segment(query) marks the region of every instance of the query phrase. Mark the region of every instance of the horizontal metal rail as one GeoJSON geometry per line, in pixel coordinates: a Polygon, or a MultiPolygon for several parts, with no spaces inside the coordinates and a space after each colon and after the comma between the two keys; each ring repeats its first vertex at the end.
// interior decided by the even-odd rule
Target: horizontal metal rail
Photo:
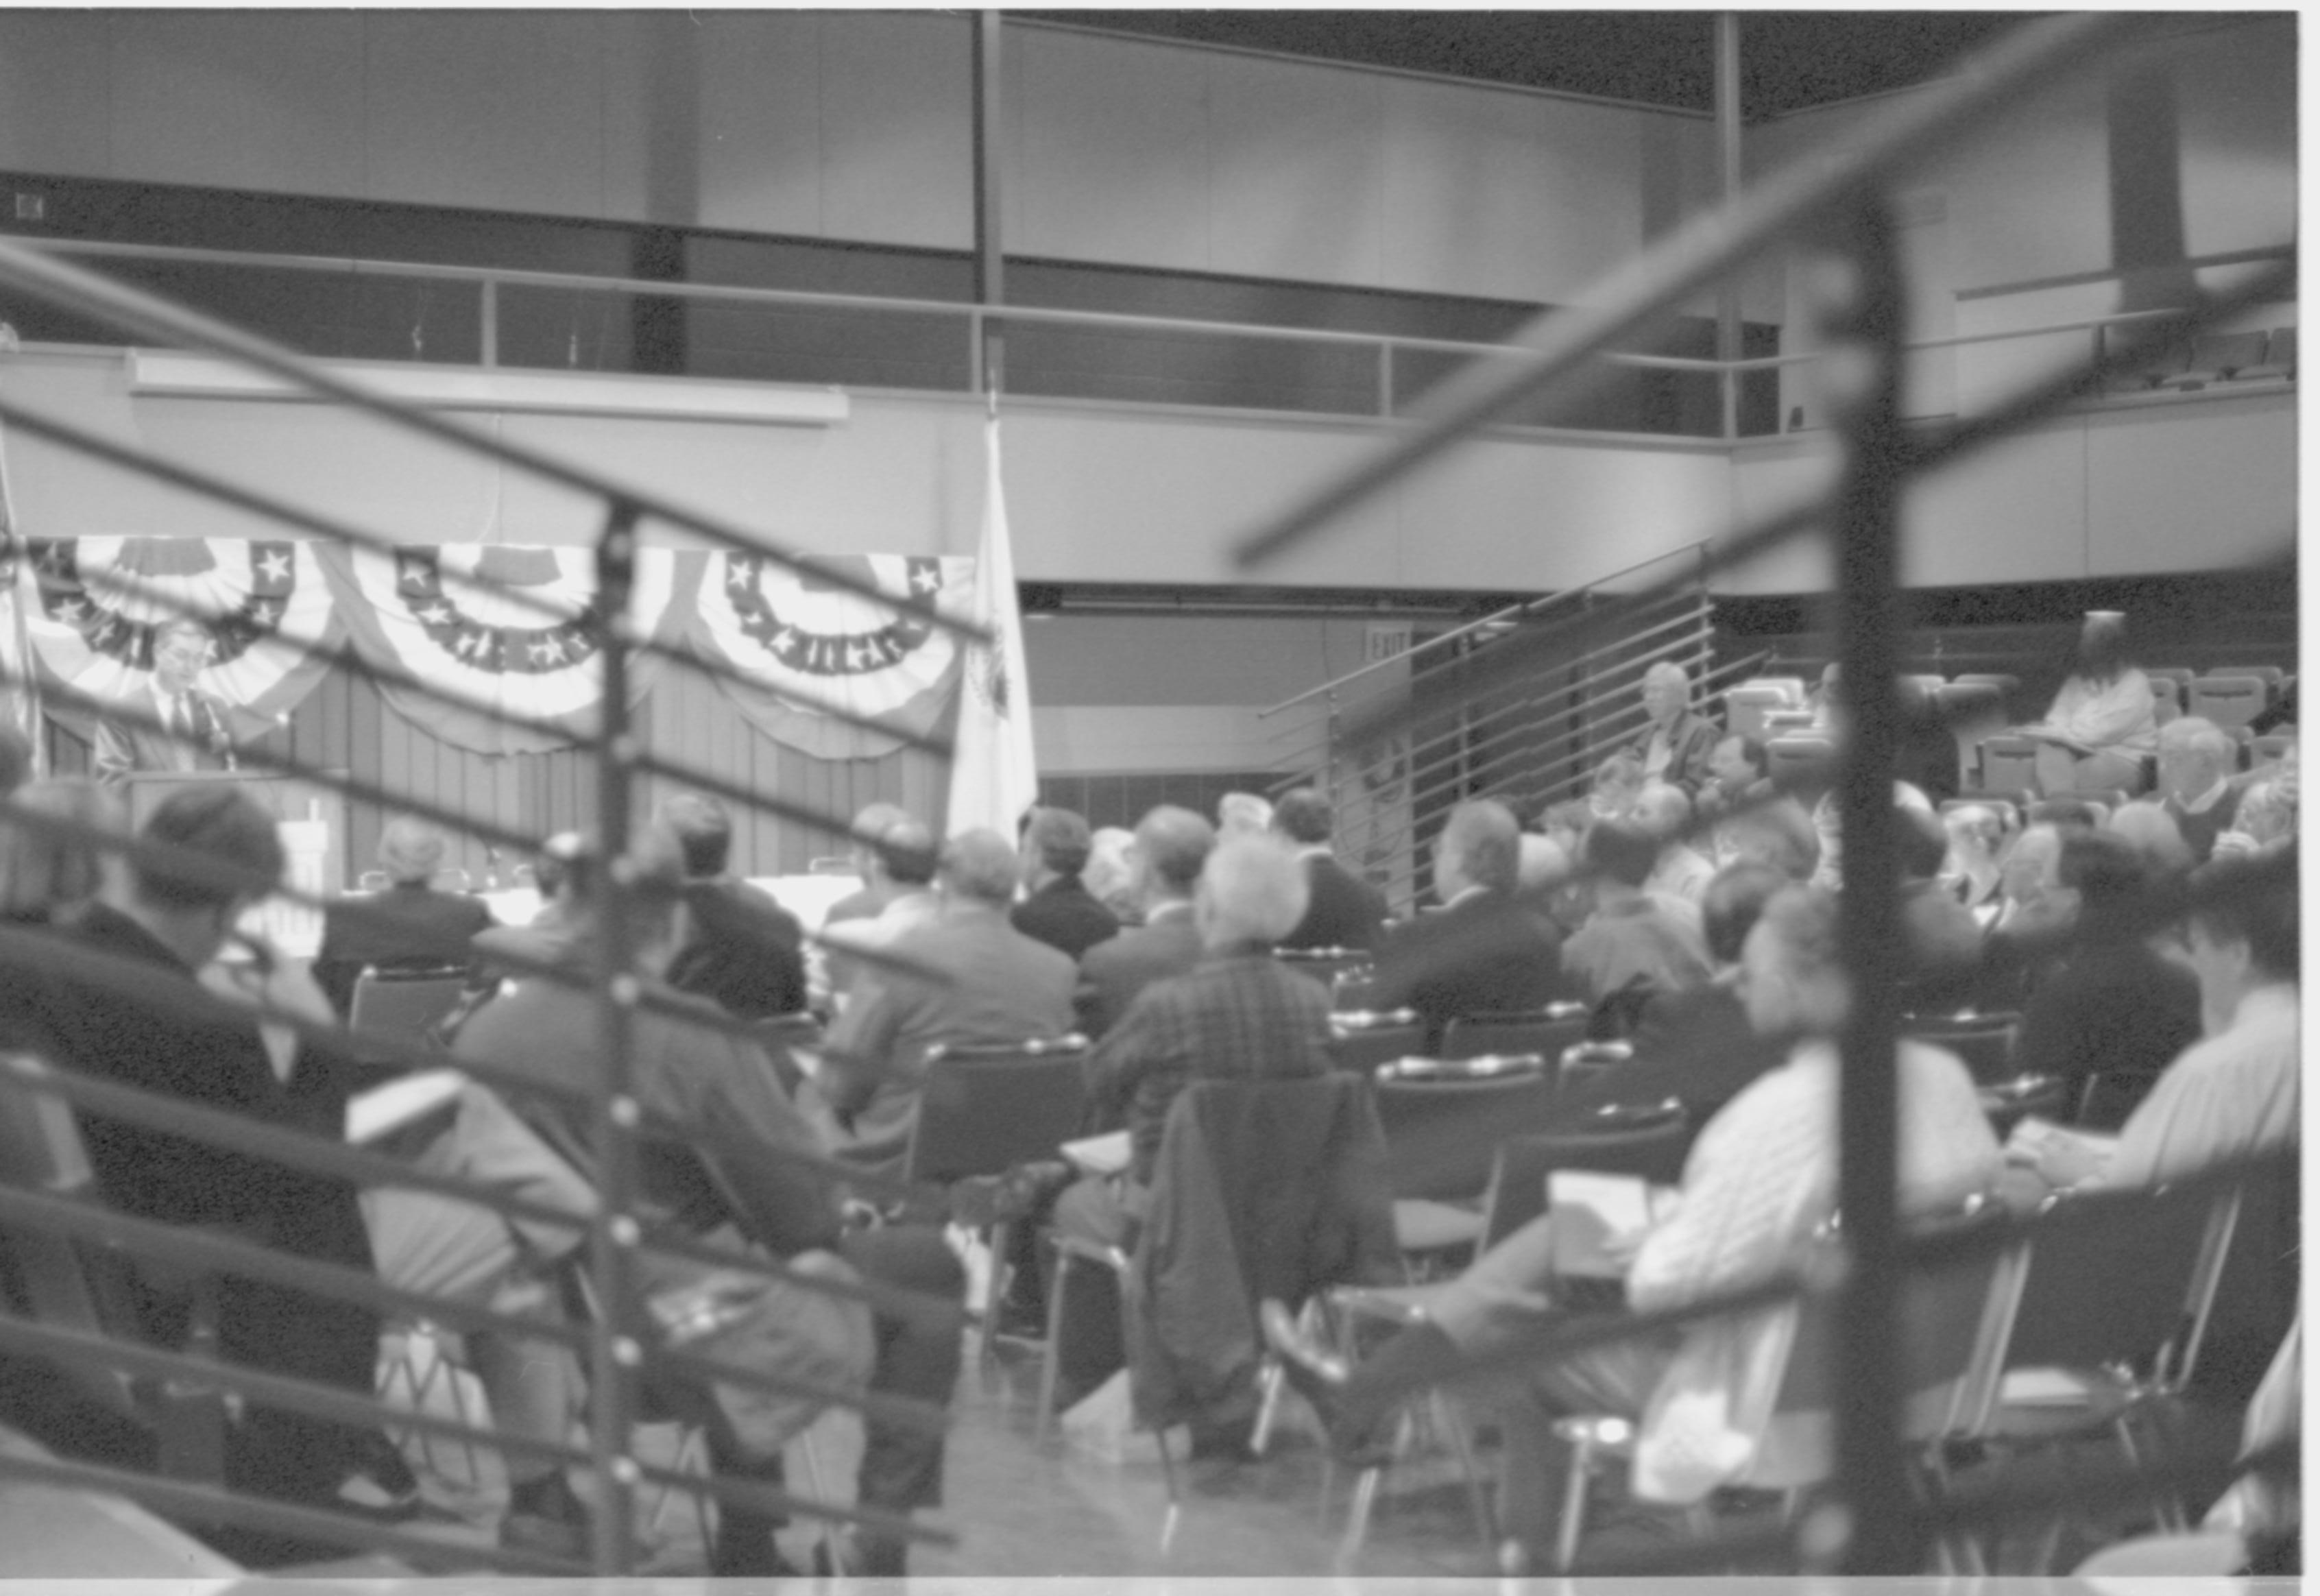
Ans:
{"type": "MultiPolygon", "coordinates": [[[[811,558],[665,497],[596,474],[544,451],[509,442],[480,429],[395,400],[279,344],[47,255],[18,240],[0,239],[0,280],[123,328],[207,349],[409,432],[491,459],[615,507],[632,521],[648,519],[684,529],[716,544],[767,559],[793,571],[813,573],[817,581],[976,644],[992,640],[981,627],[944,613],[933,605],[892,594],[843,570],[817,566],[811,558]]],[[[624,617],[612,640],[626,643],[624,617]]]]}

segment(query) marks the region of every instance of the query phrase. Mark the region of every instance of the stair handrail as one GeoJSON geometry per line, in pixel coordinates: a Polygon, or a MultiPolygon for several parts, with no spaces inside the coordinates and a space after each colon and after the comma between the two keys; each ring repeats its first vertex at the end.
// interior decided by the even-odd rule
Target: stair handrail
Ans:
{"type": "Polygon", "coordinates": [[[1258,721],[1340,689],[1348,683],[1395,664],[1406,664],[1420,655],[1489,628],[1500,627],[1518,619],[1532,618],[1558,603],[1586,596],[1609,583],[1681,556],[1703,550],[1713,540],[1703,538],[1645,558],[1592,579],[1584,584],[1517,603],[1460,627],[1428,639],[1387,658],[1372,661],[1278,703],[1255,712],[1258,721]]]}

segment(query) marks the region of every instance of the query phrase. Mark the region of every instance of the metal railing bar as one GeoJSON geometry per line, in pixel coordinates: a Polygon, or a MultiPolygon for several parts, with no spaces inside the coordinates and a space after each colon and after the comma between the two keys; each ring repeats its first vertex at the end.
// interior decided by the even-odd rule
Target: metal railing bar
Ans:
{"type": "MultiPolygon", "coordinates": [[[[1264,339],[1354,347],[1494,357],[1522,356],[1535,346],[1263,323],[1163,317],[1140,313],[1021,305],[980,307],[966,302],[869,295],[504,268],[81,240],[0,233],[0,240],[55,255],[247,269],[279,269],[322,275],[397,277],[503,287],[607,293],[750,305],[967,319],[978,315],[1019,322],[1264,339]]],[[[1713,374],[1772,369],[1818,361],[1819,351],[1719,359],[1614,350],[1601,357],[1613,364],[1713,374]]],[[[1912,353],[1982,343],[2050,336],[2135,322],[2164,312],[2120,313],[1989,332],[1915,340],[1902,346],[1912,353]]],[[[2283,243],[2190,262],[2195,271],[2274,259],[2294,246],[2283,243]]]]}
{"type": "MultiPolygon", "coordinates": [[[[730,304],[1053,324],[1186,335],[1244,337],[1373,349],[1382,347],[1456,354],[1502,355],[1522,347],[1354,331],[1028,305],[979,306],[971,303],[538,270],[429,264],[360,258],[0,235],[1,239],[50,253],[249,269],[276,269],[353,277],[398,277],[516,288],[626,295],[730,304]]],[[[1720,363],[1709,358],[1610,350],[1603,357],[1609,363],[1650,368],[1714,371],[1720,363]]]]}
{"type": "Polygon", "coordinates": [[[566,1575],[589,1573],[589,1565],[541,1554],[482,1544],[436,1538],[414,1530],[127,1470],[60,1459],[36,1459],[0,1451],[0,1477],[122,1497],[192,1522],[212,1522],[286,1535],[329,1546],[403,1554],[430,1564],[448,1560],[521,1573],[566,1575]]]}
{"type": "MultiPolygon", "coordinates": [[[[412,547],[305,510],[202,471],[125,446],[0,398],[0,425],[11,426],[90,458],[316,535],[318,539],[393,557],[412,547]]],[[[789,694],[800,706],[947,757],[950,745],[929,733],[916,732],[803,693],[789,694]]],[[[716,679],[747,681],[740,672],[703,658],[689,650],[648,636],[633,636],[623,641],[608,640],[608,646],[624,646],[716,679]]],[[[563,621],[572,619],[567,612],[525,589],[475,576],[458,580],[548,620],[563,621]]],[[[168,597],[147,586],[144,595],[166,603],[168,597]]],[[[181,605],[180,612],[208,619],[197,611],[181,605]]],[[[125,586],[129,579],[115,576],[107,580],[125,586]]]]}
{"type": "MultiPolygon", "coordinates": [[[[304,908],[326,910],[341,900],[313,893],[192,850],[24,808],[11,799],[0,799],[0,820],[231,891],[274,897],[304,908]]],[[[325,1026],[295,1011],[252,1001],[243,1010],[294,1028],[302,1038],[338,1048],[355,1041],[366,1049],[394,1048],[400,1057],[434,1065],[443,1059],[376,1032],[334,1024],[325,1026]]],[[[639,994],[641,1010],[754,1046],[764,1040],[753,1024],[648,984],[639,994]]],[[[594,991],[594,979],[557,962],[512,949],[494,949],[490,960],[521,974],[581,989],[594,991]]],[[[863,949],[863,962],[938,986],[947,986],[951,979],[918,960],[884,949],[863,949]]],[[[534,1085],[539,1094],[589,1101],[585,1087],[534,1085]]],[[[304,766],[278,766],[323,787],[347,793],[348,786],[318,778],[304,766]]],[[[432,818],[426,806],[394,802],[386,807],[432,818]]],[[[0,686],[19,679],[0,667],[0,686]]],[[[514,846],[530,848],[538,845],[525,839],[514,846]]],[[[479,1066],[476,1073],[489,1076],[490,1066],[479,1066]]],[[[131,724],[145,718],[122,716],[131,724]]]]}
{"type": "Polygon", "coordinates": [[[0,280],[123,328],[188,343],[236,360],[420,436],[500,462],[644,518],[686,529],[713,542],[814,576],[818,581],[979,645],[991,640],[982,629],[914,600],[897,597],[838,568],[815,567],[810,558],[649,491],[613,482],[541,450],[517,444],[390,397],[272,341],[0,237],[0,280]]]}
{"type": "Polygon", "coordinates": [[[1370,663],[1255,712],[1258,721],[1309,701],[1395,664],[1409,665],[1420,654],[1440,649],[1481,630],[1536,614],[1556,603],[1582,598],[1608,584],[1682,554],[1695,554],[1705,549],[1712,540],[1701,539],[1591,579],[1583,585],[1510,605],[1481,619],[1422,641],[1391,658],[1370,663]]]}
{"type": "Polygon", "coordinates": [[[1535,319],[1518,340],[1536,344],[1533,352],[1508,370],[1504,362],[1443,389],[1416,428],[1327,486],[1233,540],[1235,566],[1247,571],[1267,564],[1330,520],[1633,331],[1817,217],[1846,204],[1875,183],[1934,157],[1997,108],[2053,80],[2082,73],[2127,37],[2131,30],[2116,14],[2077,14],[2026,23],[1971,59],[1954,85],[1899,106],[1855,135],[1835,164],[1794,160],[1729,204],[1692,218],[1665,240],[1611,276],[1587,304],[1535,319]]]}

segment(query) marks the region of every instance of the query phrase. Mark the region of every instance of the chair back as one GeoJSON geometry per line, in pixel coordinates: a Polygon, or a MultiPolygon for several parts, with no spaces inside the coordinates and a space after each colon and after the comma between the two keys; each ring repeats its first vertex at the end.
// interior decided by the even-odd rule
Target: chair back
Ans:
{"type": "Polygon", "coordinates": [[[2039,745],[2035,739],[2011,734],[2001,734],[1982,738],[1979,747],[1981,787],[1986,792],[2013,795],[2035,790],[2039,783],[2037,767],[2039,745]]]}
{"type": "Polygon", "coordinates": [[[2284,759],[2298,739],[2294,734],[2273,732],[2254,737],[2250,743],[2248,752],[2252,768],[2277,763],[2284,759]]]}
{"type": "Polygon", "coordinates": [[[1476,1250],[1486,1250],[1547,1211],[1547,1177],[1559,1170],[1636,1176],[1654,1185],[1672,1186],[1680,1183],[1689,1136],[1680,1110],[1663,1110],[1654,1122],[1622,1124],[1613,1128],[1573,1127],[1510,1137],[1499,1145],[1485,1206],[1485,1227],[1476,1250]]]}
{"type": "Polygon", "coordinates": [[[1781,733],[1772,738],[1766,746],[1769,761],[1769,775],[1776,784],[1786,786],[1825,768],[1834,755],[1835,745],[1828,736],[1800,730],[1781,733]]]}
{"type": "Polygon", "coordinates": [[[363,968],[355,984],[349,1011],[349,1026],[412,1044],[421,1042],[458,1004],[467,992],[467,974],[460,968],[440,967],[401,970],[373,966],[363,968]]]}
{"type": "Polygon", "coordinates": [[[1554,1111],[1555,1083],[1541,1056],[1525,1055],[1436,1064],[1431,1075],[1382,1070],[1375,1084],[1376,1113],[1384,1135],[1391,1193],[1396,1197],[1452,1201],[1481,1198],[1488,1185],[1495,1147],[1507,1136],[1548,1129],[1554,1111]],[[1486,1071],[1475,1067],[1486,1063],[1498,1066],[1486,1071]]]}
{"type": "Polygon", "coordinates": [[[1950,1051],[1964,1062],[1976,1084],[1994,1084],[2009,1080],[2014,1075],[2011,1062],[2021,1015],[2009,1011],[1984,1013],[1966,1011],[1944,1015],[1915,1015],[1905,1018],[1900,1028],[1903,1037],[1950,1051]]]}
{"type": "MultiPolygon", "coordinates": [[[[0,1236],[0,1283],[18,1312],[49,1328],[121,1339],[141,1339],[133,1279],[127,1258],[104,1247],[31,1225],[9,1226],[0,1236]]],[[[0,1183],[53,1197],[101,1204],[101,1198],[72,1108],[63,1098],[35,1090],[30,1084],[53,1073],[30,1054],[0,1055],[0,1183]]],[[[73,1359],[63,1365],[76,1384],[107,1410],[146,1424],[153,1418],[138,1383],[123,1372],[73,1359]]]]}
{"type": "Polygon", "coordinates": [[[2170,1185],[2128,1191],[2063,1192],[2049,1199],[2027,1249],[2027,1274],[2000,1370],[2100,1367],[2123,1364],[2161,1382],[2187,1372],[2194,1361],[2237,1213],[2237,1193],[2193,1185],[2170,1185]]]}
{"type": "Polygon", "coordinates": [[[1558,1058],[1558,1095],[1566,1100],[1578,1091],[1596,1084],[1633,1057],[1634,1044],[1623,1039],[1583,1040],[1564,1048],[1558,1058]]]}
{"type": "MultiPolygon", "coordinates": [[[[1902,1401],[1901,1440],[1923,1446],[1952,1435],[1972,1435],[1983,1428],[1997,1393],[2001,1354],[2015,1319],[2025,1278],[2024,1248],[1995,1239],[2007,1220],[2001,1206],[1976,1202],[1963,1211],[1913,1228],[1915,1239],[1929,1248],[1906,1265],[1896,1292],[1893,1351],[1902,1401]]],[[[1808,1293],[1795,1308],[1793,1330],[1760,1452],[1745,1481],[1758,1487],[1788,1489],[1824,1480],[1834,1465],[1834,1413],[1838,1402],[1836,1359],[1839,1305],[1835,1293],[1808,1293]]],[[[1814,1244],[1817,1249],[1835,1247],[1834,1232],[1814,1244]]]]}
{"type": "Polygon", "coordinates": [[[2202,718],[2228,731],[2256,719],[2270,704],[2270,685],[2261,676],[2252,672],[2215,673],[2196,678],[2190,685],[2189,714],[2202,718]]]}
{"type": "Polygon", "coordinates": [[[1074,1035],[1064,1038],[986,1046],[939,1045],[929,1054],[905,1163],[907,1180],[946,1184],[970,1176],[1001,1174],[1020,1163],[1056,1157],[1059,1145],[1077,1133],[1084,1109],[1086,1038],[1074,1035]]]}
{"type": "Polygon", "coordinates": [[[1802,703],[1801,684],[1789,678],[1772,679],[1760,678],[1735,685],[1724,692],[1727,733],[1762,738],[1766,734],[1769,713],[1791,709],[1802,703]]]}
{"type": "Polygon", "coordinates": [[[1314,978],[1334,993],[1341,977],[1365,977],[1373,963],[1373,957],[1367,949],[1332,947],[1328,948],[1276,948],[1273,956],[1282,966],[1314,978]]]}
{"type": "Polygon", "coordinates": [[[1328,1050],[1335,1067],[1366,1076],[1382,1066],[1423,1054],[1427,1047],[1427,1025],[1414,1011],[1404,1009],[1381,1011],[1340,1012],[1330,1015],[1331,1036],[1328,1050]]]}
{"type": "Polygon", "coordinates": [[[1537,1054],[1558,1059],[1564,1048],[1584,1038],[1590,1017],[1585,1004],[1563,1002],[1539,1010],[1478,1013],[1452,1019],[1444,1032],[1441,1051],[1445,1059],[1456,1060],[1490,1055],[1537,1054]]]}

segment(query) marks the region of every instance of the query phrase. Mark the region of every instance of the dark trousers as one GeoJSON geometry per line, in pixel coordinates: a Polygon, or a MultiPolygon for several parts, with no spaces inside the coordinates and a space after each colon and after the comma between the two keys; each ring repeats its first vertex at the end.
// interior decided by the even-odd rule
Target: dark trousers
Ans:
{"type": "MultiPolygon", "coordinates": [[[[930,1316],[878,1310],[873,1318],[878,1348],[869,1389],[947,1409],[958,1381],[962,1338],[956,1324],[930,1316]]],[[[865,1279],[956,1304],[965,1298],[965,1272],[938,1229],[928,1226],[899,1225],[847,1232],[838,1251],[865,1279]]],[[[858,1503],[898,1512],[940,1504],[944,1453],[944,1435],[869,1418],[856,1485],[858,1503]]]]}

